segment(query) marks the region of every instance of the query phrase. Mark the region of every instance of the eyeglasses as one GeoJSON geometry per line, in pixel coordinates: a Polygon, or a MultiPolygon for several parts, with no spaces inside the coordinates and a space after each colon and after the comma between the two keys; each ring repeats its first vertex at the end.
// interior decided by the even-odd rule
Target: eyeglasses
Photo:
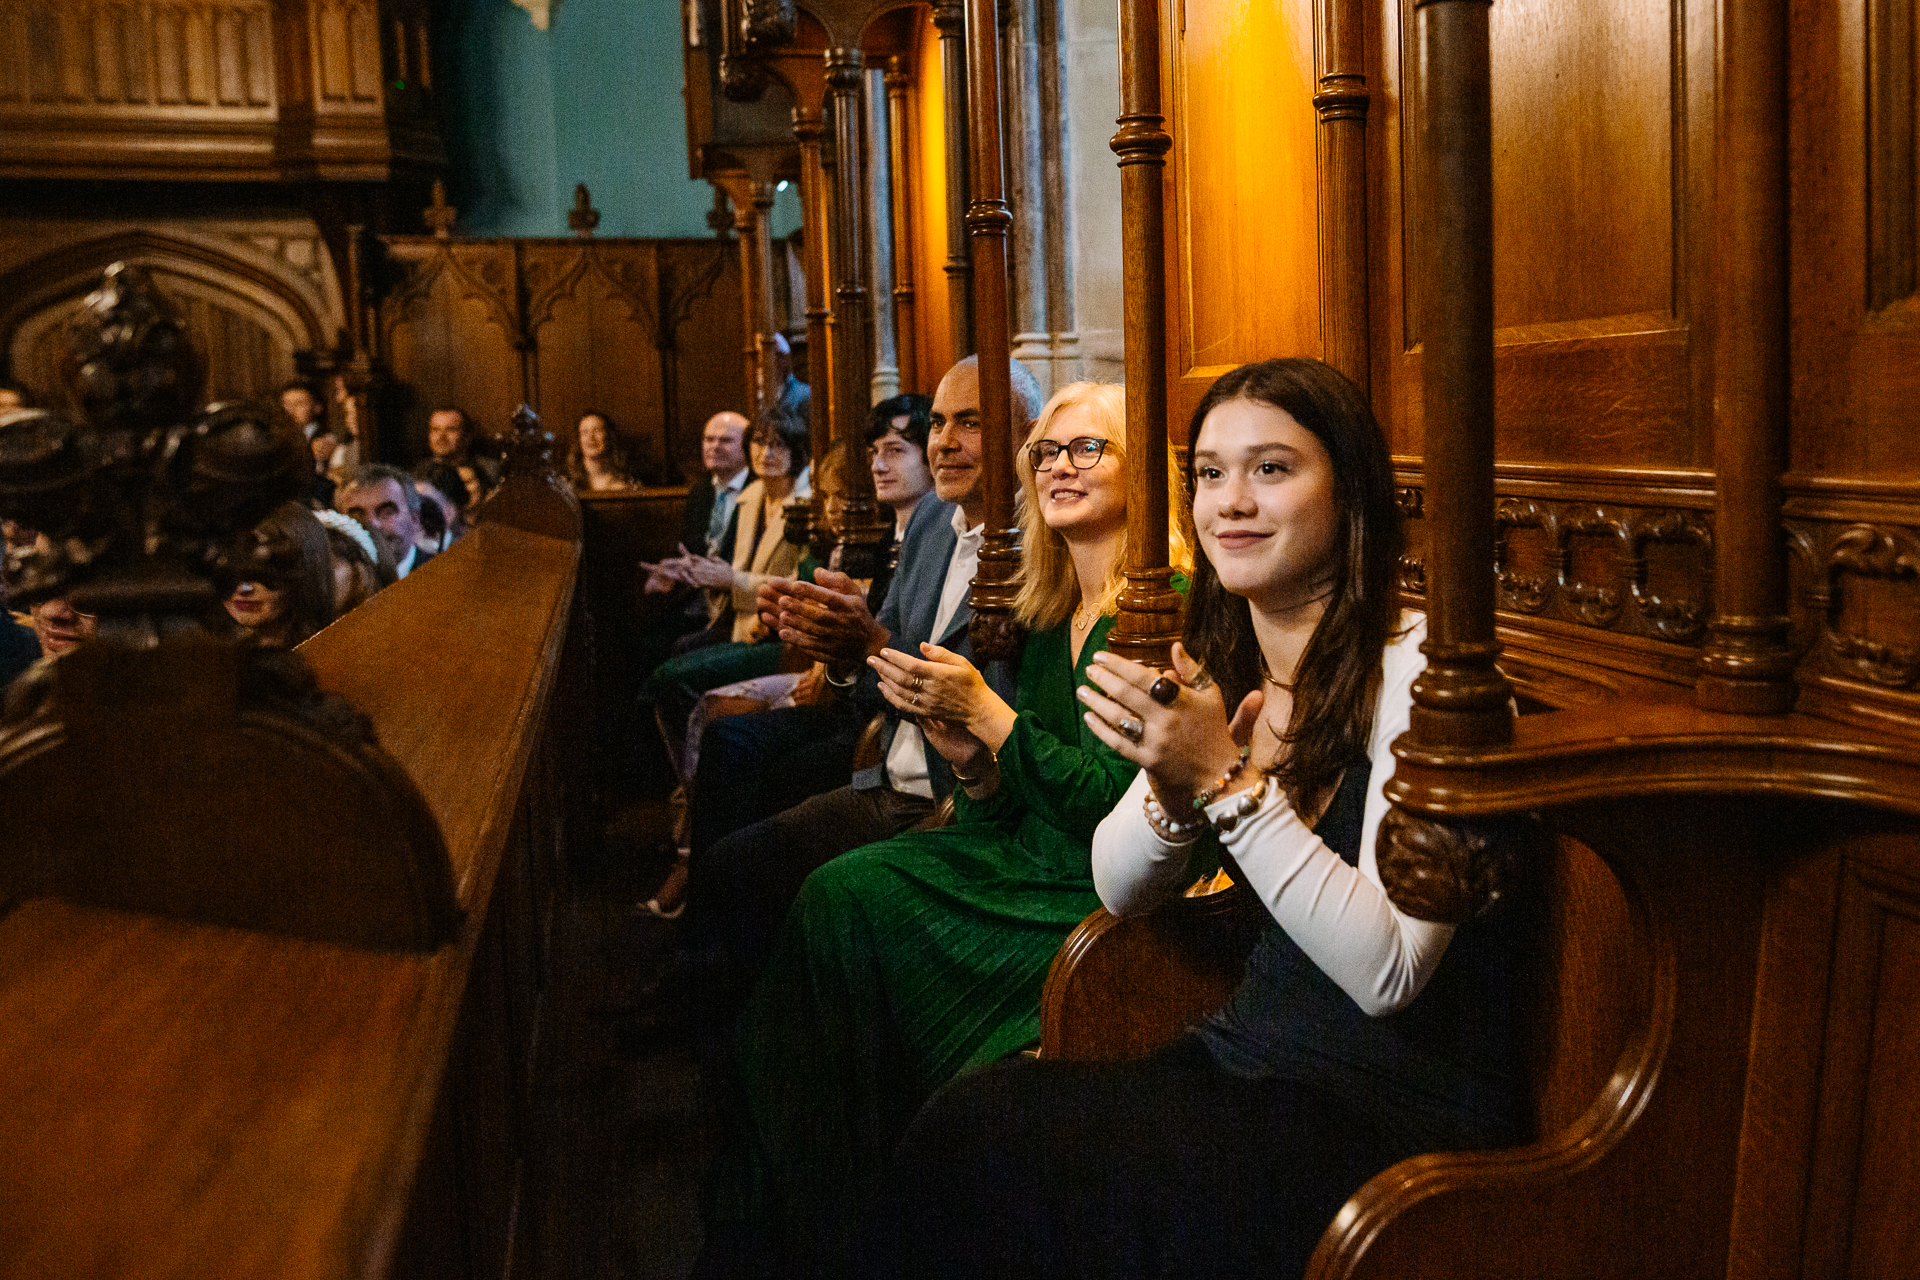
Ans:
{"type": "Polygon", "coordinates": [[[1090,469],[1099,463],[1109,442],[1102,437],[1076,437],[1064,445],[1050,440],[1043,440],[1030,445],[1027,451],[1030,467],[1037,472],[1048,470],[1063,451],[1076,470],[1090,469]]]}

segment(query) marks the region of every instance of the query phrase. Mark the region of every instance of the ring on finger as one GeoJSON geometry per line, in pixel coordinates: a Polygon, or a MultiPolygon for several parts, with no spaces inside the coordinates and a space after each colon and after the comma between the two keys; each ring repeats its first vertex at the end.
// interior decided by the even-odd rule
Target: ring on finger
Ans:
{"type": "Polygon", "coordinates": [[[924,688],[924,678],[916,676],[912,678],[911,688],[917,693],[924,688]]]}
{"type": "Polygon", "coordinates": [[[1116,731],[1122,736],[1132,742],[1138,743],[1143,739],[1145,727],[1143,721],[1134,717],[1126,717],[1120,721],[1116,727],[1116,731]]]}
{"type": "Polygon", "coordinates": [[[1147,691],[1150,698],[1162,706],[1170,706],[1177,700],[1180,688],[1179,684],[1165,674],[1155,680],[1147,691]]]}

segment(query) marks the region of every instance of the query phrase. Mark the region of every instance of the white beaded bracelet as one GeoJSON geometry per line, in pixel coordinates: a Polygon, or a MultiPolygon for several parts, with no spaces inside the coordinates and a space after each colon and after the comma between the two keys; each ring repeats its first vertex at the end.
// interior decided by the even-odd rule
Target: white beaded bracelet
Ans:
{"type": "Polygon", "coordinates": [[[1150,830],[1169,844],[1177,846],[1192,843],[1206,826],[1204,814],[1188,822],[1177,822],[1169,818],[1149,788],[1144,799],[1144,808],[1150,830]]]}

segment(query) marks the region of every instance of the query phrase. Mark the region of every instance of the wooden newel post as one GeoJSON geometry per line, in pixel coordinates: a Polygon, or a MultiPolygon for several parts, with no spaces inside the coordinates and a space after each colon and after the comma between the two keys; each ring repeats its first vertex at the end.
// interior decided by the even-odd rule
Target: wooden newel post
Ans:
{"type": "Polygon", "coordinates": [[[1495,663],[1500,649],[1494,630],[1493,351],[1490,0],[1417,0],[1419,62],[1415,189],[1419,220],[1419,335],[1424,347],[1423,368],[1425,501],[1430,529],[1428,666],[1413,685],[1410,737],[1421,746],[1443,749],[1498,744],[1512,739],[1511,688],[1495,663]]]}
{"type": "Polygon", "coordinates": [[[871,404],[873,342],[869,292],[866,277],[864,221],[866,187],[861,126],[863,56],[859,48],[836,47],[825,54],[827,90],[832,107],[835,157],[831,252],[834,277],[834,440],[861,429],[871,404]]]}
{"type": "Polygon", "coordinates": [[[885,80],[888,101],[890,150],[893,287],[893,315],[901,392],[917,392],[922,390],[918,361],[912,252],[913,248],[910,192],[915,182],[911,167],[911,102],[912,78],[904,58],[894,57],[888,60],[885,80]]]}
{"type": "Polygon", "coordinates": [[[1161,669],[1170,665],[1170,646],[1182,634],[1183,600],[1172,588],[1168,549],[1166,338],[1163,181],[1164,157],[1172,144],[1161,115],[1159,6],[1153,0],[1123,0],[1120,7],[1121,113],[1111,145],[1121,169],[1124,273],[1126,401],[1130,536],[1125,586],[1109,646],[1115,653],[1161,669]]]}
{"type": "Polygon", "coordinates": [[[808,379],[811,390],[810,431],[813,456],[824,456],[832,438],[833,397],[829,323],[831,312],[827,297],[829,258],[828,198],[821,154],[824,124],[821,112],[794,108],[793,126],[800,153],[806,322],[808,338],[808,379]]]}
{"type": "Polygon", "coordinates": [[[943,268],[948,281],[952,363],[973,352],[972,269],[967,250],[966,214],[969,206],[968,171],[970,164],[965,10],[959,0],[934,0],[933,21],[940,34],[946,185],[947,238],[948,254],[943,268]]]}
{"type": "Polygon", "coordinates": [[[978,362],[986,516],[984,540],[969,598],[972,614],[970,638],[976,661],[1015,660],[1024,639],[1011,613],[1020,563],[1020,538],[1015,519],[1008,299],[1008,236],[1013,217],[1005,199],[998,22],[995,0],[966,0],[969,134],[972,142],[971,199],[966,221],[970,244],[974,293],[974,336],[978,362]]]}
{"type": "Polygon", "coordinates": [[[1787,9],[1777,0],[1739,0],[1722,6],[1720,91],[1717,95],[1714,250],[1718,325],[1713,386],[1716,494],[1714,610],[1704,647],[1695,700],[1708,709],[1750,714],[1785,713],[1795,701],[1785,549],[1781,531],[1782,473],[1786,470],[1789,385],[1788,203],[1789,199],[1787,9]]]}

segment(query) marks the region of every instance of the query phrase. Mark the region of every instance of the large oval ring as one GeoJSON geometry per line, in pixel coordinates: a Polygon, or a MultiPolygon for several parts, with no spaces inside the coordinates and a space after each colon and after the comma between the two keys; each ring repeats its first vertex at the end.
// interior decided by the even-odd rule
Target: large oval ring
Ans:
{"type": "Polygon", "coordinates": [[[1118,733],[1132,742],[1138,743],[1143,739],[1145,727],[1143,721],[1134,717],[1127,717],[1120,721],[1116,728],[1118,733]]]}
{"type": "Polygon", "coordinates": [[[1149,697],[1162,706],[1172,706],[1179,696],[1180,686],[1176,681],[1163,674],[1153,682],[1148,691],[1149,697]]]}

